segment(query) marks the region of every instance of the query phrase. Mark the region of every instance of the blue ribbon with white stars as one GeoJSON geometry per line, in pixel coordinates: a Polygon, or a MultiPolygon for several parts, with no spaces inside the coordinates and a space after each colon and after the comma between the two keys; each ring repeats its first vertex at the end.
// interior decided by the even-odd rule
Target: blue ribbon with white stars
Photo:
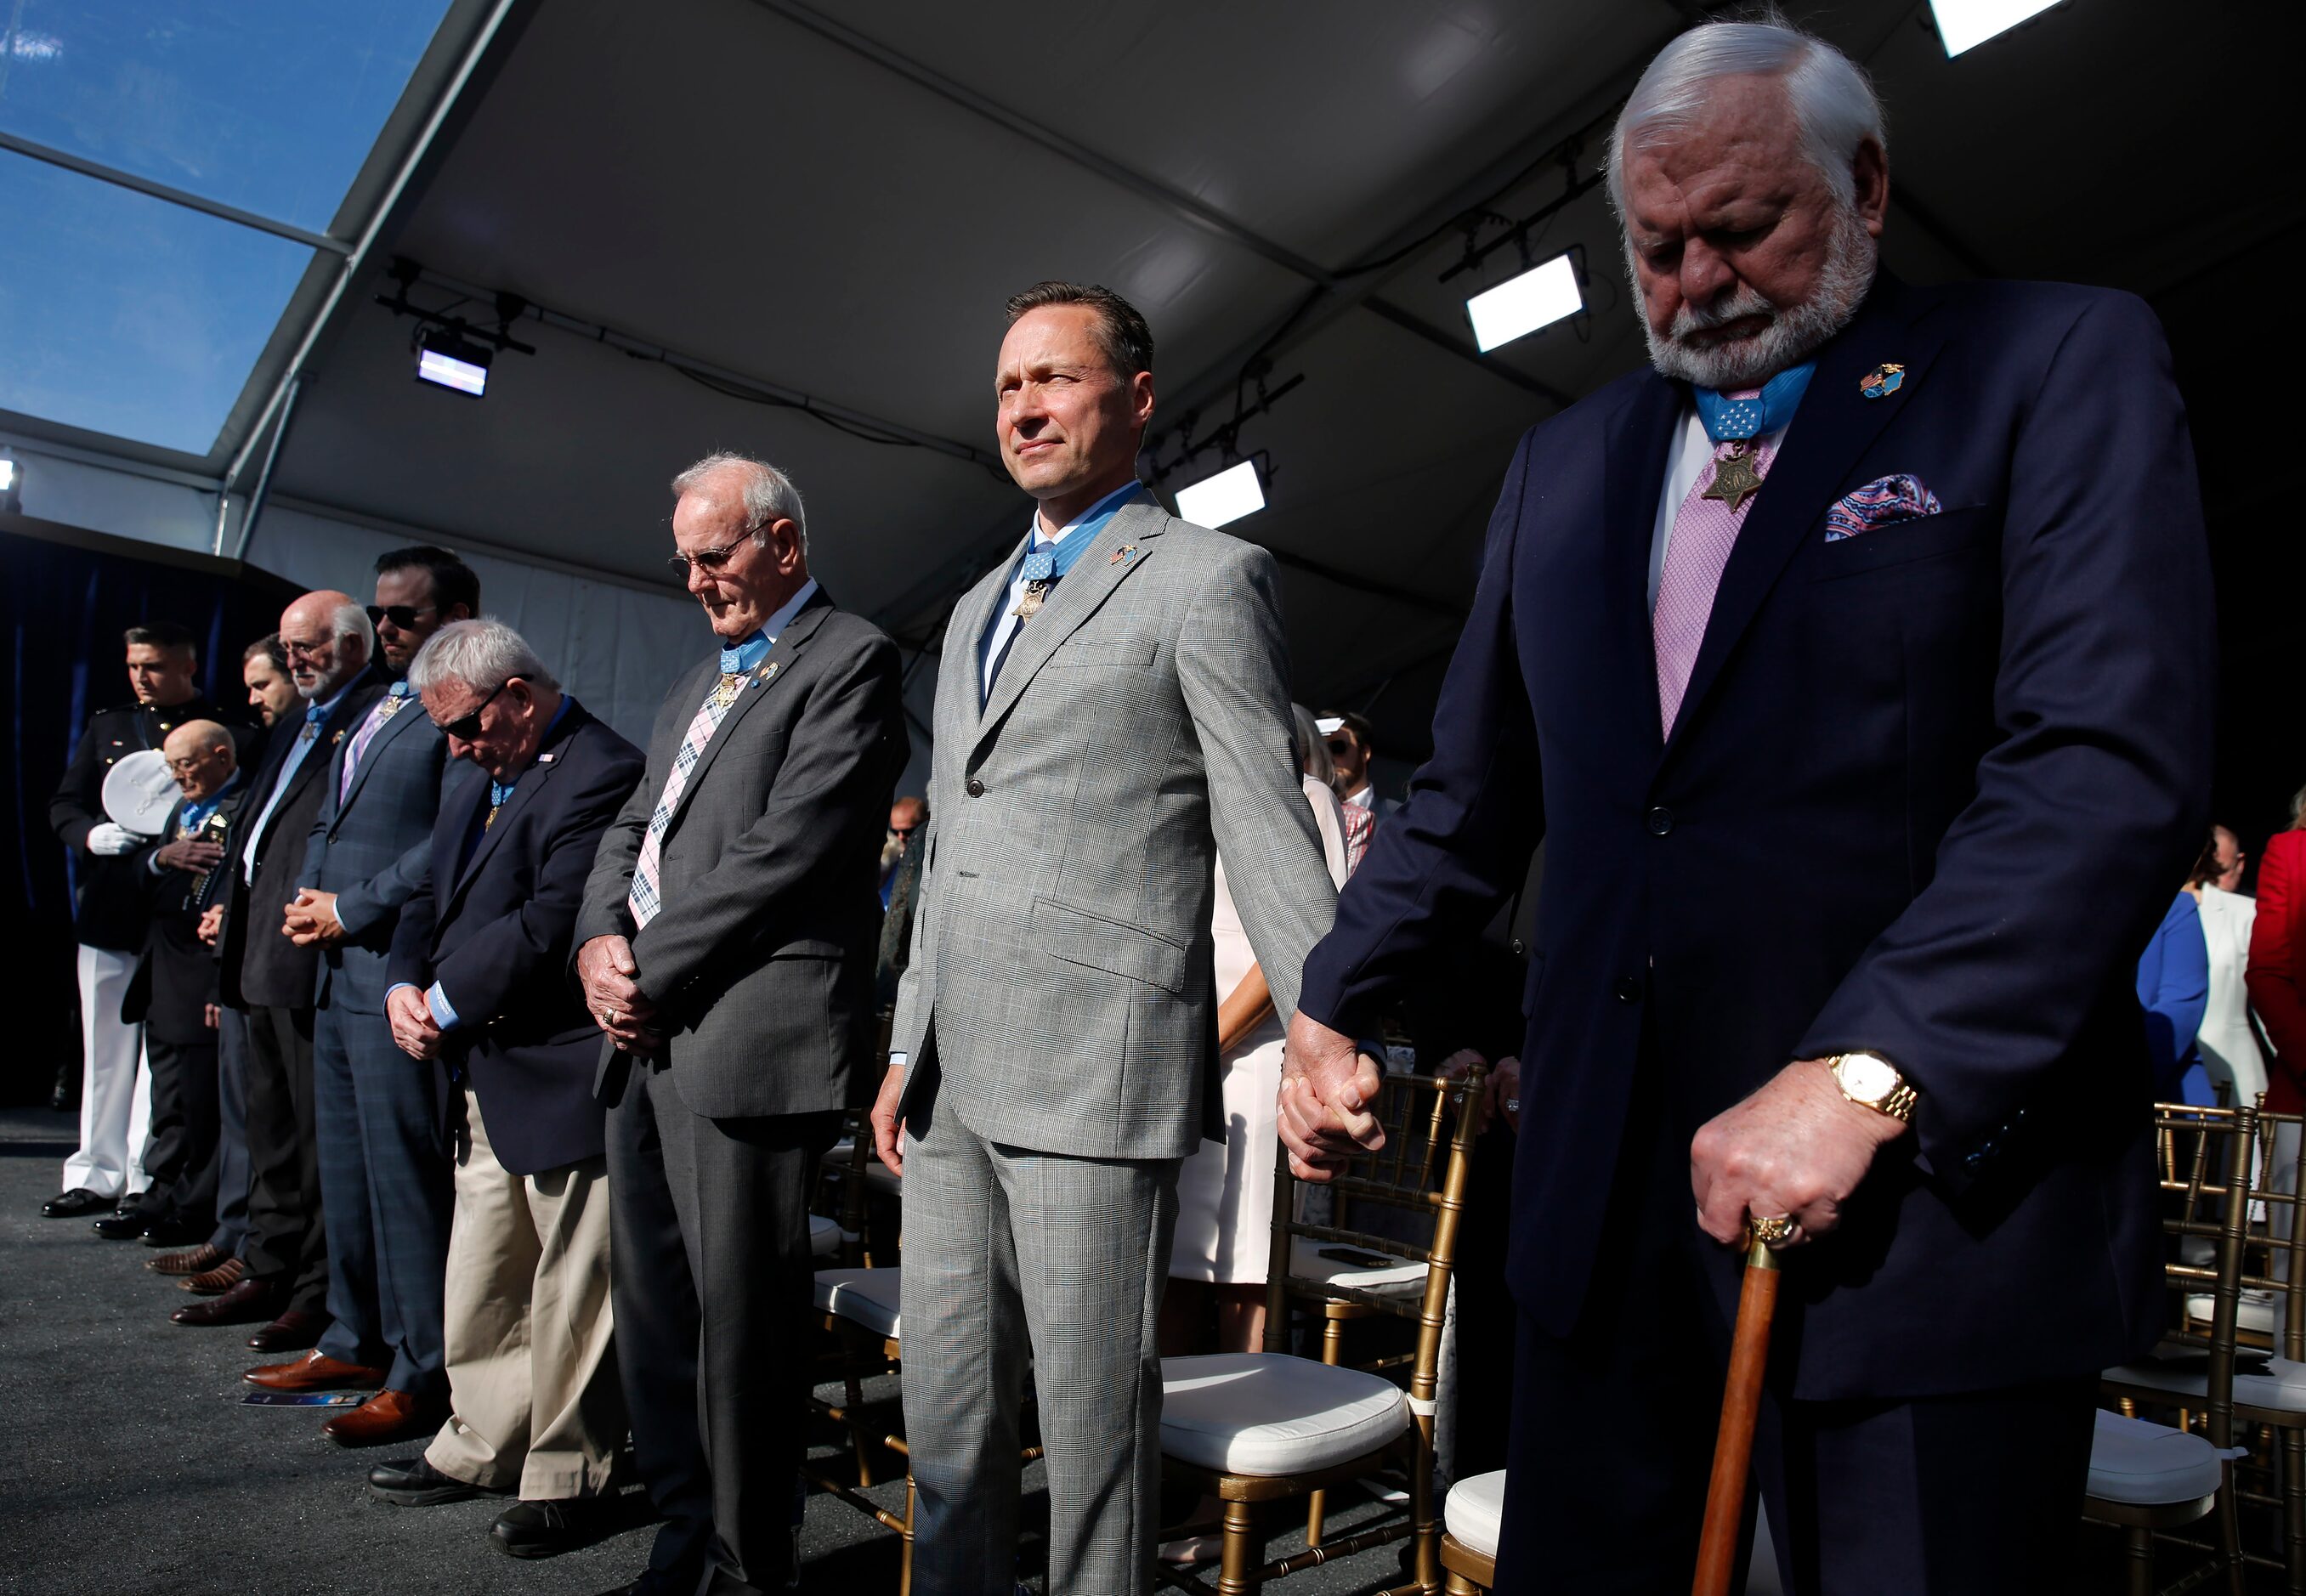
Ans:
{"type": "Polygon", "coordinates": [[[1713,389],[1696,388],[1692,390],[1695,407],[1710,440],[1715,444],[1748,440],[1779,431],[1790,422],[1815,369],[1814,360],[1786,370],[1767,380],[1755,398],[1730,398],[1713,389]]]}

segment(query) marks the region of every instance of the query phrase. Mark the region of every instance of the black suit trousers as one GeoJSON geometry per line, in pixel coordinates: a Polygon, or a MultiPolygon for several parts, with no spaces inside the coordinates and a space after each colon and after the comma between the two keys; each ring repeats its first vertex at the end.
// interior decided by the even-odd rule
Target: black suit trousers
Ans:
{"type": "MultiPolygon", "coordinates": [[[[1609,1209],[1612,1221],[1584,1312],[1570,1337],[1557,1339],[1521,1315],[1516,1356],[1507,1483],[1498,1562],[1498,1596],[1557,1592],[1647,1593],[1686,1591],[1693,1572],[1730,1336],[1701,1267],[1701,1250],[1715,1246],[1695,1227],[1686,1134],[1653,1109],[1660,1097],[1653,1051],[1646,1046],[1609,1209]]],[[[2070,1572],[2089,1455],[2096,1379],[2088,1378],[1904,1401],[1791,1402],[1772,1394],[1763,1404],[1752,1475],[1767,1510],[1783,1588],[1793,1596],[2012,1596],[2063,1588],[2070,1572]]],[[[1798,1249],[1788,1254],[1780,1334],[1785,1333],[1802,1260],[1798,1249]]]]}
{"type": "Polygon", "coordinates": [[[146,1049],[152,1080],[150,1132],[142,1164],[150,1184],[141,1207],[157,1219],[204,1228],[213,1223],[216,1207],[220,1115],[218,1050],[212,1031],[206,1042],[171,1042],[153,1035],[148,1026],[146,1049]]]}
{"type": "Polygon", "coordinates": [[[249,1011],[245,1080],[245,1118],[250,1177],[246,1259],[252,1277],[273,1283],[287,1293],[286,1308],[314,1313],[324,1310],[328,1282],[313,1101],[313,1010],[267,1006],[249,1011]]]}
{"type": "Polygon", "coordinates": [[[631,1063],[606,1116],[617,1349],[640,1472],[664,1523],[651,1559],[653,1568],[705,1575],[713,1593],[780,1590],[789,1565],[798,1466],[803,1455],[813,1298],[807,1204],[822,1156],[840,1133],[839,1113],[713,1119],[682,1103],[670,1069],[631,1063]]]}

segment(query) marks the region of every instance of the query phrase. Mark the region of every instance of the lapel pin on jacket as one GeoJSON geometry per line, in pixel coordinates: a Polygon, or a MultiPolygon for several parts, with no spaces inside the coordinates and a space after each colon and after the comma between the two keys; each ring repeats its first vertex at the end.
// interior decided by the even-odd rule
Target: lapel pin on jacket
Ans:
{"type": "Polygon", "coordinates": [[[765,687],[780,672],[782,661],[768,661],[756,670],[753,685],[756,687],[765,687]]]}
{"type": "Polygon", "coordinates": [[[1897,392],[1901,387],[1905,379],[1905,369],[1900,363],[1883,363],[1858,380],[1861,393],[1866,399],[1878,399],[1897,392]]]}
{"type": "Polygon", "coordinates": [[[1113,552],[1108,561],[1109,565],[1122,565],[1134,559],[1138,551],[1134,545],[1123,545],[1113,552]]]}

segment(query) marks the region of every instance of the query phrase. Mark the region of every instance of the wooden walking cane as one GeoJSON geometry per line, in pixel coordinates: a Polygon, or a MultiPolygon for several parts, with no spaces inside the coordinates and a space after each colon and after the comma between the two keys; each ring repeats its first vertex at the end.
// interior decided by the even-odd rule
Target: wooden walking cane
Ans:
{"type": "Polygon", "coordinates": [[[1740,1535],[1747,1486],[1772,1322],[1781,1276],[1775,1253],[1755,1232],[1765,1224],[1792,1229],[1784,1219],[1749,1222],[1747,1256],[1693,1587],[1693,1596],[1729,1596],[1740,1535]]]}

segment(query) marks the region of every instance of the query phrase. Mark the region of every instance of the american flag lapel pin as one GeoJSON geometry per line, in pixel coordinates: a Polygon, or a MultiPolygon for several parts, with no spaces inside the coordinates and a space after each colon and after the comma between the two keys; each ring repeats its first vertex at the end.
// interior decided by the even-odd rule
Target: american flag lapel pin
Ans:
{"type": "Polygon", "coordinates": [[[1109,565],[1124,565],[1136,558],[1137,550],[1136,546],[1125,544],[1115,550],[1109,559],[1109,565]]]}

